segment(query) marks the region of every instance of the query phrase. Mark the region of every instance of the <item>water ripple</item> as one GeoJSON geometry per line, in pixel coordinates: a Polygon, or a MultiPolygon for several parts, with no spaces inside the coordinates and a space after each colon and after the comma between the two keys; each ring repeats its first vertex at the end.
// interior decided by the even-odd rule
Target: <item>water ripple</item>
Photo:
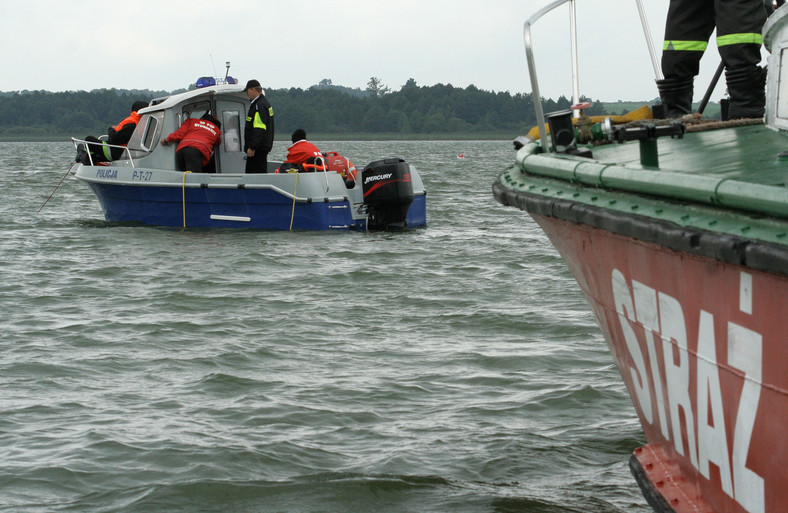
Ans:
{"type": "Polygon", "coordinates": [[[357,164],[384,155],[399,155],[421,169],[428,191],[428,228],[405,233],[265,233],[249,230],[185,230],[104,223],[97,201],[85,185],[68,178],[40,213],[36,213],[66,171],[73,150],[69,144],[0,144],[0,213],[6,220],[0,240],[0,311],[0,510],[16,513],[63,512],[445,512],[649,512],[627,468],[628,454],[643,441],[632,407],[588,306],[559,256],[528,216],[495,204],[489,189],[500,164],[511,160],[510,142],[320,142],[320,146],[351,155],[357,164]]]}

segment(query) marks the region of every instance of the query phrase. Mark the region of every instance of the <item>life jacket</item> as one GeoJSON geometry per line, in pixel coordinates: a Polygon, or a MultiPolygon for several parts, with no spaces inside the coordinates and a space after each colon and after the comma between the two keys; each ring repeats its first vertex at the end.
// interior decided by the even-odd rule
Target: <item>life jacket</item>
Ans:
{"type": "MultiPolygon", "coordinates": [[[[121,146],[126,146],[137,124],[138,124],[142,116],[133,110],[130,115],[115,126],[110,129],[107,143],[112,145],[121,146]],[[120,136],[121,140],[115,140],[120,136]]],[[[116,148],[111,148],[104,144],[102,148],[105,157],[109,160],[114,160],[121,157],[122,152],[116,148]]]]}
{"type": "Polygon", "coordinates": [[[322,172],[326,170],[325,159],[318,157],[311,157],[301,164],[303,168],[304,172],[322,172]]]}
{"type": "Polygon", "coordinates": [[[281,166],[275,170],[275,173],[292,173],[315,172],[322,172],[326,170],[326,166],[323,159],[319,157],[311,157],[304,162],[299,164],[291,162],[283,162],[281,166]]]}
{"type": "Polygon", "coordinates": [[[116,132],[120,132],[125,125],[132,123],[135,125],[139,123],[141,116],[137,111],[133,111],[128,117],[123,120],[117,125],[114,128],[116,132]]]}
{"type": "Polygon", "coordinates": [[[357,175],[356,167],[347,158],[342,156],[337,152],[323,152],[328,171],[334,171],[340,174],[344,180],[355,180],[357,175]]]}

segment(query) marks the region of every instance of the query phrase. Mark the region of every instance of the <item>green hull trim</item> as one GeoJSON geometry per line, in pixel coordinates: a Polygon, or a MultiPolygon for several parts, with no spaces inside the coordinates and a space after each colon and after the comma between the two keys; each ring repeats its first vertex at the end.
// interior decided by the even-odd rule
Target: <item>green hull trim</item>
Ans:
{"type": "Polygon", "coordinates": [[[629,214],[634,214],[672,223],[676,225],[783,245],[788,244],[788,189],[784,186],[788,173],[788,161],[766,153],[765,148],[774,148],[772,138],[779,135],[762,127],[748,127],[729,130],[688,134],[682,139],[659,139],[661,169],[645,168],[639,164],[638,144],[632,143],[595,147],[593,159],[541,152],[541,147],[534,142],[518,150],[516,164],[504,170],[498,178],[499,185],[512,191],[570,201],[629,214]],[[734,158],[719,160],[726,151],[734,151],[739,161],[737,166],[730,165],[734,158]],[[743,158],[741,148],[750,147],[749,158],[743,158]],[[685,160],[688,154],[694,155],[692,163],[685,160]],[[753,144],[759,138],[763,148],[753,144]]]}

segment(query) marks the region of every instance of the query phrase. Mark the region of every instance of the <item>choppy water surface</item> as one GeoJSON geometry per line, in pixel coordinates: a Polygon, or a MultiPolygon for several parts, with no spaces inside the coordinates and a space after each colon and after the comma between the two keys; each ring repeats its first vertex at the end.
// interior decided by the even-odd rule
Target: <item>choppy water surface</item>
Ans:
{"type": "Polygon", "coordinates": [[[67,171],[74,149],[66,143],[0,143],[0,253],[0,511],[32,512],[649,512],[626,465],[629,455],[643,440],[634,411],[588,306],[557,253],[526,214],[497,204],[490,193],[493,178],[514,157],[509,141],[490,142],[317,142],[321,149],[341,151],[358,165],[384,157],[399,156],[420,168],[428,191],[428,228],[405,233],[333,233],[184,230],[107,224],[90,189],[70,176],[38,215],[37,211],[67,171]]]}

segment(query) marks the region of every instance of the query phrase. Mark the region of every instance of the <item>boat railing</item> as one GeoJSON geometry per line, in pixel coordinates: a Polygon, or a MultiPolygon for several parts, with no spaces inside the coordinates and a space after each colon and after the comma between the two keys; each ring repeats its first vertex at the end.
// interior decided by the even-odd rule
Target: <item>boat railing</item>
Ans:
{"type": "MultiPolygon", "coordinates": [[[[84,144],[88,157],[91,166],[97,165],[93,161],[92,155],[90,151],[88,151],[89,145],[98,145],[95,141],[90,142],[90,141],[83,140],[72,137],[71,139],[75,150],[78,149],[79,144],[84,144]]],[[[128,146],[114,145],[110,144],[102,140],[102,145],[111,148],[118,148],[122,149],[128,160],[131,164],[131,168],[135,167],[134,161],[131,154],[131,150],[128,146]]],[[[115,160],[121,160],[120,158],[115,160]]]]}
{"type": "MultiPolygon", "coordinates": [[[[554,9],[569,2],[571,59],[573,90],[573,104],[580,103],[576,19],[576,0],[556,0],[535,13],[524,23],[524,39],[526,56],[532,91],[532,95],[541,144],[544,151],[551,151],[550,146],[547,142],[547,134],[544,124],[545,116],[538,84],[531,33],[531,27],[543,16],[554,9]]],[[[644,33],[654,69],[656,78],[661,79],[661,72],[643,7],[642,0],[635,0],[637,5],[644,33]]],[[[575,110],[575,115],[579,115],[579,111],[575,110]]]]}
{"type": "Polygon", "coordinates": [[[329,192],[328,191],[330,187],[327,173],[328,171],[328,167],[324,158],[322,156],[320,157],[316,157],[315,160],[316,165],[319,162],[324,174],[325,182],[325,192],[329,192]]]}

